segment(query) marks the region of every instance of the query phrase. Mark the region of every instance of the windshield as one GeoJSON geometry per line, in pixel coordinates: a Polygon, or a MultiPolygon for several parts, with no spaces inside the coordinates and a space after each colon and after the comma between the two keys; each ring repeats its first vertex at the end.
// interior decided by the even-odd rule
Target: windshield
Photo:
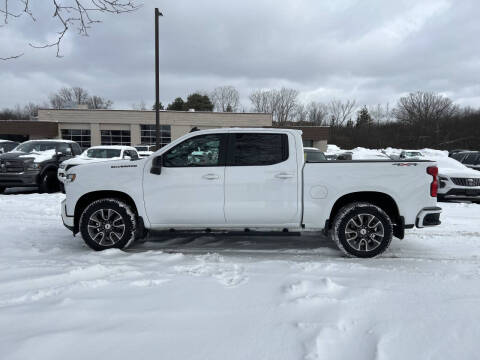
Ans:
{"type": "Polygon", "coordinates": [[[421,156],[423,155],[419,152],[406,152],[406,154],[405,152],[406,156],[413,156],[411,157],[417,156],[421,156]]]}
{"type": "Polygon", "coordinates": [[[319,151],[314,151],[309,150],[305,151],[305,158],[307,162],[312,162],[323,161],[327,160],[323,152],[319,151]]]}
{"type": "Polygon", "coordinates": [[[86,156],[90,158],[109,158],[120,157],[121,151],[120,149],[99,148],[94,148],[96,149],[90,149],[86,151],[86,156]]]}
{"type": "Polygon", "coordinates": [[[50,150],[55,150],[58,143],[52,142],[30,141],[29,142],[25,142],[21,144],[14,149],[14,151],[20,152],[31,153],[38,152],[42,152],[50,150]]]}

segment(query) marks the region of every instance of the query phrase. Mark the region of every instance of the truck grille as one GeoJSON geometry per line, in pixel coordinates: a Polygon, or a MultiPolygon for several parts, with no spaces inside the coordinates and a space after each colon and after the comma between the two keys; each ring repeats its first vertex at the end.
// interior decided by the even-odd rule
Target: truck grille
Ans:
{"type": "Polygon", "coordinates": [[[480,186],[480,178],[451,178],[454,184],[461,186],[472,186],[472,187],[476,186],[480,186]]]}
{"type": "Polygon", "coordinates": [[[20,173],[24,171],[24,165],[23,161],[9,160],[0,160],[0,173],[20,173]]]}

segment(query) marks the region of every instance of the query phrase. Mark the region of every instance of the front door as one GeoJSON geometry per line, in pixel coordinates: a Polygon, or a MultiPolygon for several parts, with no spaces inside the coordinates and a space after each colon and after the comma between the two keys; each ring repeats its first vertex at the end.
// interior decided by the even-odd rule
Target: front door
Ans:
{"type": "Polygon", "coordinates": [[[147,165],[144,177],[144,198],[147,215],[151,224],[155,228],[207,227],[224,226],[225,222],[224,211],[225,148],[226,140],[226,134],[206,134],[192,137],[185,140],[162,155],[162,161],[161,174],[150,174],[151,163],[147,165]]]}
{"type": "Polygon", "coordinates": [[[225,213],[227,225],[251,227],[257,226],[262,227],[288,227],[288,225],[300,223],[300,216],[298,188],[299,178],[294,139],[292,135],[277,133],[232,132],[229,141],[229,154],[225,174],[225,213]]]}

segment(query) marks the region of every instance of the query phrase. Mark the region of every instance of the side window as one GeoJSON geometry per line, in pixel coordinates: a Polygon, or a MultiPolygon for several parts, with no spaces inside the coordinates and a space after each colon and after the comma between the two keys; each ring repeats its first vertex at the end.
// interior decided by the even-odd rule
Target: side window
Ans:
{"type": "Polygon", "coordinates": [[[57,145],[56,151],[59,152],[63,153],[64,155],[68,156],[72,155],[72,150],[69,144],[67,143],[61,143],[57,145]]]}
{"type": "Polygon", "coordinates": [[[75,155],[79,155],[83,152],[82,151],[80,147],[77,143],[72,143],[73,153],[75,155]]]}
{"type": "Polygon", "coordinates": [[[475,163],[475,159],[477,158],[477,154],[469,154],[463,161],[464,165],[465,164],[471,165],[475,163]]]}
{"type": "Polygon", "coordinates": [[[184,141],[163,155],[163,166],[168,167],[183,167],[206,166],[224,166],[224,150],[223,152],[225,135],[221,134],[209,134],[191,138],[184,141]]]}
{"type": "Polygon", "coordinates": [[[125,158],[125,156],[129,156],[132,160],[135,160],[139,158],[137,152],[132,150],[126,150],[125,149],[123,157],[124,156],[125,158]]]}
{"type": "Polygon", "coordinates": [[[231,135],[230,154],[229,165],[234,166],[261,166],[277,164],[288,159],[288,138],[286,134],[271,134],[249,133],[232,133],[231,135]]]}

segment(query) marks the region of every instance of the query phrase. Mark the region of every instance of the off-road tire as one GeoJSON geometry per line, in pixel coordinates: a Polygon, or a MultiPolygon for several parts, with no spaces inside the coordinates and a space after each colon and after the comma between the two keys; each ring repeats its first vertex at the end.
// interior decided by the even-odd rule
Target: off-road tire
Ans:
{"type": "MultiPolygon", "coordinates": [[[[373,204],[365,202],[356,202],[347,205],[341,208],[336,215],[333,222],[331,232],[331,237],[336,243],[339,249],[346,255],[350,257],[369,258],[377,256],[383,253],[390,245],[393,235],[393,226],[390,218],[383,209],[373,204]],[[357,234],[358,236],[367,236],[367,238],[359,238],[358,242],[355,239],[347,241],[347,225],[357,222],[358,216],[362,219],[369,221],[372,217],[382,223],[375,230],[381,228],[384,236],[374,235],[375,239],[375,244],[367,235],[370,230],[369,225],[360,227],[357,234]],[[376,248],[368,250],[367,242],[376,248]],[[352,243],[359,244],[360,250],[353,247],[352,243]],[[365,231],[367,234],[359,235],[361,231],[365,231]],[[360,249],[364,246],[365,250],[360,249]]],[[[372,220],[372,225],[376,224],[372,220]]],[[[364,221],[358,221],[363,223],[364,221]]]]}
{"type": "Polygon", "coordinates": [[[79,226],[80,232],[85,243],[92,249],[98,251],[104,250],[112,248],[124,249],[131,245],[135,239],[137,223],[135,214],[129,205],[121,200],[113,198],[103,198],[95,201],[88,205],[83,211],[80,217],[79,226]],[[97,221],[92,219],[92,217],[103,221],[99,229],[97,221]],[[113,228],[122,222],[123,225],[123,232],[117,227],[113,228]],[[113,229],[108,232],[107,226],[109,223],[111,227],[108,229],[113,229]],[[108,214],[110,209],[111,217],[103,216],[108,214]],[[98,233],[103,231],[103,235],[98,233]],[[115,231],[114,235],[110,234],[115,231]],[[121,220],[115,220],[121,218],[121,220]]]}
{"type": "Polygon", "coordinates": [[[54,171],[47,171],[40,176],[39,191],[41,193],[51,193],[55,192],[59,190],[59,182],[54,171]]]}

